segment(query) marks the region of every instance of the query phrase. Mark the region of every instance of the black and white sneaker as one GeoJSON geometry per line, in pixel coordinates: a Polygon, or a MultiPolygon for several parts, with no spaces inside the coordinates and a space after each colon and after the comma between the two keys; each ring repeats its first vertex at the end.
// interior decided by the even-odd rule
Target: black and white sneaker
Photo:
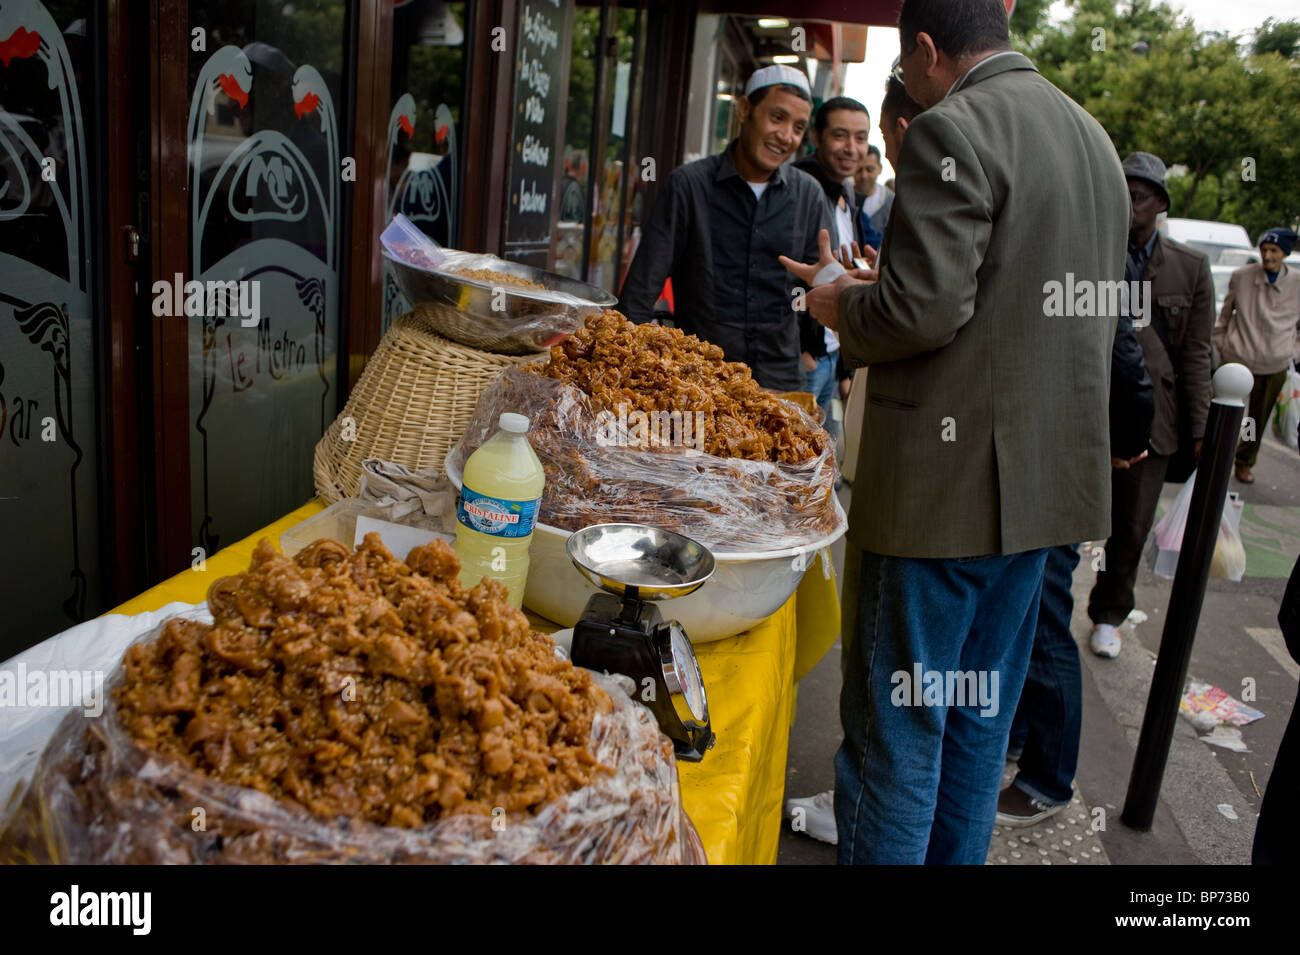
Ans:
{"type": "Polygon", "coordinates": [[[1064,808],[1068,804],[1050,805],[1030,796],[1012,784],[1000,792],[996,822],[999,825],[1015,828],[1032,826],[1052,816],[1064,808]]]}

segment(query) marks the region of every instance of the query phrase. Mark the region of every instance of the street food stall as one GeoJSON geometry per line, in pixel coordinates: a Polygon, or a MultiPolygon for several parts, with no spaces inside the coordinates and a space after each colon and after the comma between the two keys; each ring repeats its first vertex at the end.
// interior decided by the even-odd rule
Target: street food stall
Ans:
{"type": "Polygon", "coordinates": [[[385,247],[414,312],[395,322],[315,454],[317,498],[94,620],[31,648],[5,666],[109,674],[95,712],[20,713],[3,752],[10,811],[0,831],[0,859],[47,862],[775,862],[795,683],[834,643],[840,619],[829,549],[847,523],[833,492],[835,460],[825,431],[796,401],[759,389],[744,366],[723,361],[721,350],[671,329],[627,323],[594,288],[518,263],[435,248],[414,233],[385,247]],[[472,454],[513,411],[525,415],[545,477],[521,614],[494,579],[463,587],[446,517],[472,454]],[[684,547],[694,561],[683,579],[645,575],[684,547]],[[650,439],[639,425],[658,413],[668,429],[650,439]],[[619,527],[632,555],[609,556],[619,527]],[[651,649],[648,666],[634,652],[639,638],[651,649]]]}

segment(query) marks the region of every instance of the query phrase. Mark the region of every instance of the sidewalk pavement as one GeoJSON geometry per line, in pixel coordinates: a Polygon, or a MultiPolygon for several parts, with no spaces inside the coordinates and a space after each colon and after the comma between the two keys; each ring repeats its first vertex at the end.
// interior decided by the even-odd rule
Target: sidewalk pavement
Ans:
{"type": "MultiPolygon", "coordinates": [[[[1245,683],[1259,687],[1253,705],[1266,715],[1241,731],[1248,750],[1239,754],[1208,745],[1187,720],[1178,719],[1152,831],[1138,833],[1120,820],[1171,584],[1143,568],[1138,577],[1136,623],[1125,624],[1122,655],[1113,661],[1096,658],[1088,648],[1087,598],[1095,577],[1090,560],[1081,561],[1074,580],[1075,611],[1072,626],[1083,666],[1084,721],[1074,804],[1037,827],[1018,830],[996,828],[987,864],[1248,864],[1256,815],[1277,745],[1296,696],[1296,666],[1277,645],[1276,608],[1300,544],[1300,457],[1267,434],[1254,486],[1230,485],[1246,501],[1241,530],[1247,554],[1247,576],[1242,582],[1209,581],[1189,674],[1242,697],[1245,683]]],[[[801,682],[787,765],[786,797],[809,796],[833,785],[832,759],[840,741],[838,710],[840,646],[839,642],[801,682]]],[[[835,864],[836,849],[786,829],[781,838],[778,862],[784,864],[835,864]]],[[[1166,509],[1179,487],[1167,484],[1160,508],[1166,509]]],[[[833,549],[837,573],[843,566],[843,542],[833,549]]],[[[848,488],[840,494],[847,510],[848,488]]]]}

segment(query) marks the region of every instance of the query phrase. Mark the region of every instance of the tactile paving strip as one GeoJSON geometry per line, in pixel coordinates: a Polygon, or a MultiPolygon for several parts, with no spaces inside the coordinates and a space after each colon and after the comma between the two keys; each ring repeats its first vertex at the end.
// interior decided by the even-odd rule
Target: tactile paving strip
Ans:
{"type": "MultiPolygon", "coordinates": [[[[1076,787],[1074,798],[1068,806],[1034,826],[1015,828],[999,825],[995,827],[985,865],[1109,865],[1110,861],[1093,826],[1093,816],[1076,787]]],[[[1003,780],[1003,786],[1008,785],[1015,774],[1015,764],[1009,764],[1003,780]]]]}

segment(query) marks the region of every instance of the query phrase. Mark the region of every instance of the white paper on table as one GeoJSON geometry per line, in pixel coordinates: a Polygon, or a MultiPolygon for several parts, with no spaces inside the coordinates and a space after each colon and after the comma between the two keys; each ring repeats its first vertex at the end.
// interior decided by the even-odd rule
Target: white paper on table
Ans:
{"type": "Polygon", "coordinates": [[[385,547],[395,556],[404,559],[414,547],[427,544],[436,539],[441,539],[449,543],[455,541],[452,536],[424,529],[358,515],[353,544],[355,548],[363,542],[365,534],[373,531],[380,533],[385,547]]]}
{"type": "MultiPolygon", "coordinates": [[[[110,678],[128,647],[137,640],[151,633],[168,617],[180,615],[206,623],[213,622],[205,603],[193,604],[174,602],[152,612],[135,615],[108,614],[75,626],[28,649],[1,664],[0,669],[16,676],[21,663],[27,674],[74,670],[102,674],[102,688],[106,688],[110,678]]],[[[66,715],[82,707],[59,706],[26,706],[23,688],[19,687],[18,705],[0,707],[0,811],[8,807],[10,797],[16,786],[29,780],[44,747],[66,715]]]]}

